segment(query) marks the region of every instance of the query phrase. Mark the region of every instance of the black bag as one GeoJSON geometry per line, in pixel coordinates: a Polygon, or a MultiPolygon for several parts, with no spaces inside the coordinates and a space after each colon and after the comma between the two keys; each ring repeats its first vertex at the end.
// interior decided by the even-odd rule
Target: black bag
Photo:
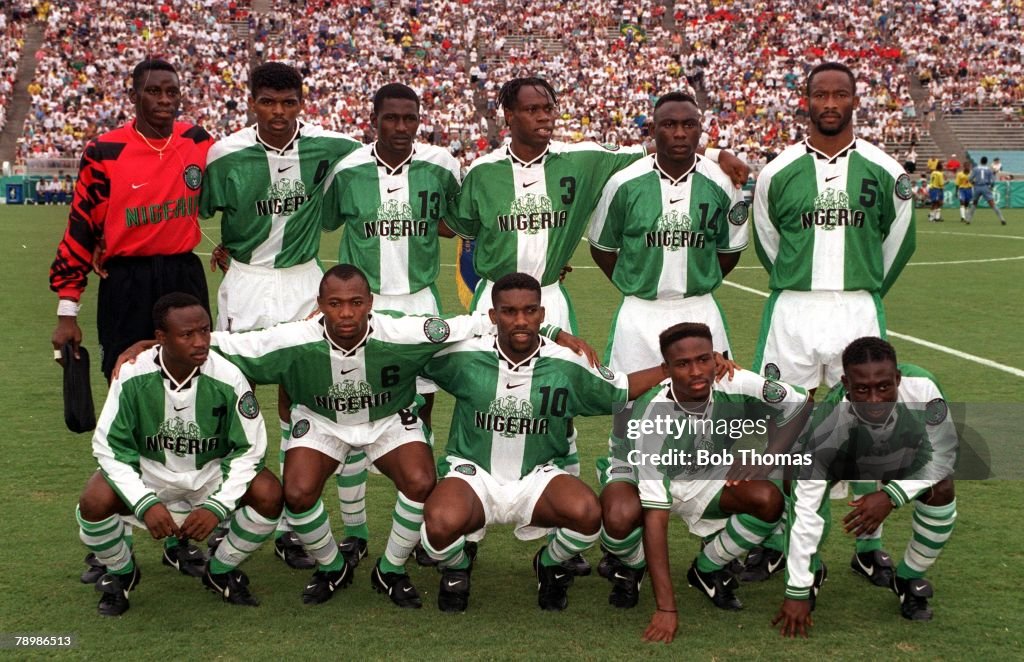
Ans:
{"type": "Polygon", "coordinates": [[[73,432],[80,433],[92,431],[96,426],[95,410],[92,396],[89,369],[89,354],[84,346],[79,347],[80,358],[76,360],[70,343],[66,343],[62,348],[63,366],[63,381],[64,415],[66,426],[73,432]]]}

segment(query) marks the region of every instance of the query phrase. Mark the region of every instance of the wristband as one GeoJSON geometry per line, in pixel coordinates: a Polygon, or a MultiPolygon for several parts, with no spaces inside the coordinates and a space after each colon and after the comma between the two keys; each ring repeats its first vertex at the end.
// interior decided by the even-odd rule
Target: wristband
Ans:
{"type": "Polygon", "coordinates": [[[720,162],[719,161],[720,155],[722,150],[717,148],[706,148],[705,151],[704,156],[716,164],[720,162]]]}
{"type": "Polygon", "coordinates": [[[75,301],[67,299],[60,299],[58,303],[57,314],[59,316],[64,316],[77,317],[79,312],[80,304],[75,301]]]}

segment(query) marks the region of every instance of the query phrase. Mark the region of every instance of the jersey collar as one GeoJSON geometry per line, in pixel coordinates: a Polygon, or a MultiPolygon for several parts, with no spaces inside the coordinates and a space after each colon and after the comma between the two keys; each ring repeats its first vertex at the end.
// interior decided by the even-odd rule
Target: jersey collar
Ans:
{"type": "Polygon", "coordinates": [[[527,365],[539,354],[541,347],[545,345],[545,338],[540,335],[538,344],[536,348],[531,354],[521,361],[517,363],[512,361],[501,349],[496,336],[494,342],[494,348],[500,358],[504,359],[511,371],[516,371],[521,367],[527,365]]]}
{"type": "Polygon", "coordinates": [[[200,366],[196,366],[182,382],[178,382],[164,367],[162,361],[162,346],[157,346],[154,361],[160,368],[162,377],[167,380],[172,391],[177,393],[190,388],[192,379],[201,373],[200,366]]]}
{"type": "Polygon", "coordinates": [[[339,352],[344,357],[349,357],[355,354],[366,345],[368,337],[372,332],[372,313],[369,317],[366,331],[362,339],[351,349],[345,349],[341,347],[331,339],[325,325],[325,319],[322,315],[319,322],[322,328],[322,333],[324,338],[334,351],[339,352]]]}
{"type": "Polygon", "coordinates": [[[415,143],[412,147],[409,156],[396,166],[392,167],[378,156],[376,150],[376,140],[371,147],[371,154],[378,166],[384,168],[387,175],[392,176],[400,174],[405,166],[410,163],[413,157],[416,153],[415,143]]]}
{"type": "Polygon", "coordinates": [[[551,144],[550,142],[542,153],[530,161],[525,161],[517,156],[513,151],[510,142],[506,147],[507,153],[513,164],[517,164],[526,167],[530,167],[535,164],[542,163],[551,150],[551,144]]]}
{"type": "Polygon", "coordinates": [[[680,177],[674,178],[665,171],[660,165],[657,158],[657,153],[650,156],[653,162],[653,169],[660,174],[661,178],[666,180],[673,186],[678,185],[685,182],[691,173],[692,174],[695,170],[701,155],[696,155],[693,163],[690,168],[685,171],[680,177]]]}
{"type": "Polygon", "coordinates": [[[295,132],[290,140],[284,147],[279,149],[268,144],[260,137],[259,133],[258,124],[254,124],[253,127],[257,142],[270,152],[275,152],[279,156],[283,155],[291,150],[300,137],[303,122],[297,121],[295,132]]]}
{"type": "Polygon", "coordinates": [[[809,137],[803,141],[807,153],[814,155],[817,159],[821,159],[830,162],[834,162],[841,158],[848,156],[849,152],[855,148],[857,137],[854,136],[850,143],[833,156],[829,156],[812,146],[809,141],[809,137]]]}

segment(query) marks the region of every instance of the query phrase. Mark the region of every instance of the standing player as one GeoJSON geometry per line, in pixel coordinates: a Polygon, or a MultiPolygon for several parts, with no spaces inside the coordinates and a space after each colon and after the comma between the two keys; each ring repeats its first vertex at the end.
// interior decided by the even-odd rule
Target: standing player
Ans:
{"type": "Polygon", "coordinates": [[[143,353],[132,366],[125,366],[112,384],[93,438],[93,453],[101,467],[87,483],[76,512],[82,541],[108,570],[95,585],[102,595],[97,609],[102,616],[118,616],[129,608],[128,596],[141,579],[122,518],[148,529],[154,540],[172,536],[184,539],[204,539],[219,522],[230,522],[229,534],[203,568],[203,584],[234,605],[258,605],[248,590],[248,577],[236,568],[272,534],[282,511],[282,488],[276,477],[262,466],[267,444],[265,428],[256,398],[239,370],[220,356],[210,354],[210,316],[197,298],[181,292],[162,296],[152,310],[158,346],[143,353]]]}
{"type": "MultiPolygon", "coordinates": [[[[569,329],[576,329],[575,314],[559,278],[562,267],[567,264],[586,230],[589,219],[610,176],[646,155],[643,146],[624,148],[587,142],[572,144],[552,140],[556,107],[556,91],[541,78],[516,78],[503,85],[498,96],[511,134],[511,143],[476,160],[466,173],[455,217],[446,219],[454,231],[466,238],[477,238],[474,266],[481,279],[476,289],[474,308],[482,311],[490,302],[489,290],[495,279],[512,272],[528,273],[540,282],[548,323],[569,329]]],[[[729,171],[735,181],[745,183],[748,169],[730,155],[722,157],[733,164],[729,171]]]]}
{"type": "MultiPolygon", "coordinates": [[[[701,135],[701,115],[692,96],[680,93],[662,95],[655,107],[653,129],[656,152],[615,174],[606,186],[590,224],[591,253],[596,263],[624,296],[610,330],[606,360],[613,371],[632,371],[661,362],[661,353],[650,329],[679,321],[704,322],[711,328],[715,347],[728,357],[729,345],[724,318],[712,293],[737,263],[748,239],[747,208],[741,191],[734,188],[719,167],[695,153],[701,135]]],[[[613,480],[601,490],[603,518],[602,547],[607,550],[622,548],[640,516],[635,485],[613,480]],[[636,508],[623,529],[616,526],[622,500],[636,501],[636,508]]],[[[610,580],[619,561],[609,551],[598,570],[610,580]]],[[[610,477],[607,457],[597,461],[602,484],[610,477]]],[[[633,607],[633,592],[628,600],[612,599],[613,604],[633,607]]]]}
{"type": "MultiPolygon", "coordinates": [[[[103,373],[109,381],[117,356],[135,341],[153,337],[152,307],[162,295],[177,291],[193,294],[209,310],[207,282],[201,261],[192,251],[201,239],[197,218],[199,191],[212,138],[199,126],[175,121],[183,96],[175,68],[165,60],[147,59],[135,66],[128,95],[137,115],[132,122],[89,141],[83,154],[67,226],[50,271],[50,288],[58,294],[58,323],[52,335],[54,358],[60,363],[60,349],[69,342],[76,358],[83,334],[76,319],[95,253],[105,255],[103,265],[96,266],[100,281],[97,306],[97,327],[103,373]]],[[[194,546],[179,546],[172,535],[165,540],[165,562],[193,575],[199,571],[203,553],[194,546]]],[[[94,583],[105,570],[91,554],[85,558],[89,568],[82,576],[83,583],[94,583]]]]}
{"type": "Polygon", "coordinates": [[[984,155],[980,160],[978,166],[971,171],[970,180],[974,187],[974,195],[971,207],[968,211],[967,222],[970,222],[980,200],[986,200],[988,204],[995,212],[1002,225],[1007,225],[1001,211],[996,205],[992,187],[995,180],[995,174],[993,169],[987,165],[989,160],[984,155]]]}
{"type": "MultiPolygon", "coordinates": [[[[311,293],[316,291],[323,273],[318,258],[321,235],[321,210],[322,188],[331,168],[343,157],[359,147],[359,143],[349,137],[299,120],[303,99],[303,81],[297,69],[279,62],[268,62],[255,67],[250,78],[250,104],[257,122],[217,142],[209,152],[206,177],[200,200],[200,215],[207,219],[220,212],[222,248],[231,256],[230,267],[218,291],[217,329],[232,332],[269,328],[279,323],[306,319],[317,307],[311,293]]],[[[283,522],[275,542],[275,553],[293,568],[308,569],[315,564],[283,522]]],[[[282,446],[286,445],[290,427],[288,394],[279,388],[278,409],[282,433],[282,446]]]]}
{"type": "Polygon", "coordinates": [[[567,430],[571,416],[607,414],[656,383],[661,369],[653,368],[628,375],[589,365],[585,359],[541,339],[538,332],[545,317],[540,285],[531,275],[516,273],[500,278],[491,289],[490,319],[498,326],[497,337],[489,335],[459,343],[438,353],[426,366],[423,373],[457,398],[450,435],[440,468],[445,476],[425,506],[422,540],[427,553],[443,568],[437,604],[442,611],[461,612],[468,607],[471,559],[465,551],[466,535],[492,524],[509,523],[517,525],[516,536],[527,541],[548,534],[548,544],[537,552],[533,564],[538,580],[538,604],[542,609],[560,611],[567,607],[567,591],[574,573],[566,564],[597,542],[600,526],[600,504],[589,487],[564,469],[573,460],[567,430]]]}
{"type": "Polygon", "coordinates": [[[815,416],[807,449],[814,456],[814,465],[794,483],[789,525],[785,600],[772,625],[780,623],[783,636],[806,636],[813,607],[811,580],[820,562],[818,554],[831,522],[829,484],[839,479],[867,477],[884,481],[883,488],[852,501],[853,510],[843,519],[845,532],[859,535],[879,528],[892,510],[913,502],[912,537],[889,585],[899,599],[902,617],[912,620],[929,620],[933,616],[927,602],[934,592],[924,576],[950,538],[957,514],[954,483],[952,477],[957,451],[957,434],[941,389],[931,374],[913,365],[898,364],[895,349],[881,338],[867,337],[852,341],[843,354],[844,375],[815,416]]]}
{"type": "MultiPolygon", "coordinates": [[[[769,275],[770,297],[766,303],[753,368],[767,377],[802,387],[812,393],[823,382],[831,388],[842,374],[841,353],[848,343],[859,336],[884,336],[885,326],[882,298],[895,282],[916,247],[911,180],[898,163],[871,143],[855,138],[852,118],[858,103],[853,72],[841,63],[825,62],[812,69],[806,83],[810,119],[809,138],[788,148],[761,171],[754,191],[755,248],[769,275]]],[[[851,562],[854,569],[885,561],[879,538],[858,540],[857,557],[851,562]]],[[[781,569],[781,548],[770,555],[755,556],[771,570],[781,569]]]]}
{"type": "Polygon", "coordinates": [[[973,188],[970,177],[971,171],[971,167],[970,163],[964,163],[961,170],[956,173],[955,182],[959,201],[960,219],[961,223],[970,224],[967,218],[968,208],[973,198],[973,188]]]}
{"type": "MultiPolygon", "coordinates": [[[[447,150],[431,145],[414,143],[420,120],[419,96],[407,86],[393,82],[380,88],[375,95],[370,119],[377,132],[377,141],[356,151],[339,163],[326,179],[323,225],[327,231],[343,227],[338,262],[356,265],[367,277],[373,297],[373,310],[389,310],[416,315],[439,315],[441,311],[436,282],[440,267],[439,235],[454,236],[441,221],[451,217],[460,182],[460,166],[447,150]]],[[[338,477],[338,490],[347,536],[341,546],[353,563],[366,555],[368,534],[365,509],[366,459],[362,453],[348,457],[338,477]]],[[[429,429],[435,386],[421,378],[417,390],[426,402],[416,411],[429,429]]]]}
{"type": "Polygon", "coordinates": [[[84,151],[66,231],[50,271],[50,288],[59,295],[58,323],[52,337],[55,359],[59,361],[60,348],[70,342],[77,359],[82,333],[77,322],[79,303],[93,263],[93,253],[102,249],[104,256],[97,306],[97,331],[102,354],[101,368],[108,381],[118,355],[137,340],[153,337],[152,308],[157,299],[171,291],[193,293],[208,310],[208,290],[201,260],[191,252],[201,239],[197,218],[200,187],[212,138],[199,126],[175,121],[183,96],[175,68],[165,60],[147,59],[135,66],[128,95],[137,115],[130,123],[90,140],[84,151]]]}
{"type": "Polygon", "coordinates": [[[743,607],[734,594],[735,579],[725,566],[770,535],[782,516],[784,499],[778,486],[767,480],[732,480],[745,473],[738,465],[702,466],[697,453],[726,453],[744,435],[743,428],[754,421],[768,421],[769,450],[778,458],[789,453],[811,410],[806,391],[766,379],[747,370],[739,370],[729,379],[716,381],[712,332],[706,324],[684,322],[668,328],[658,336],[666,379],[642,396],[633,407],[632,422],[641,423],[672,418],[684,432],[639,434],[637,440],[619,439],[616,448],[636,470],[624,484],[634,487],[631,501],[618,504],[615,512],[642,510],[642,524],[635,521],[633,534],[619,547],[630,564],[621,563],[613,570],[611,604],[621,607],[634,607],[647,560],[657,608],[643,637],[648,640],[671,642],[679,622],[670,571],[667,532],[670,514],[681,516],[691,533],[704,537],[705,544],[687,572],[688,583],[702,592],[718,608],[735,611],[743,607]],[[649,460],[667,456],[680,462],[655,464],[649,460]]]}
{"type": "Polygon", "coordinates": [[[935,167],[931,171],[929,178],[928,192],[931,205],[931,210],[929,213],[928,220],[934,222],[942,222],[941,210],[944,202],[944,195],[945,177],[940,164],[937,162],[935,167]]]}

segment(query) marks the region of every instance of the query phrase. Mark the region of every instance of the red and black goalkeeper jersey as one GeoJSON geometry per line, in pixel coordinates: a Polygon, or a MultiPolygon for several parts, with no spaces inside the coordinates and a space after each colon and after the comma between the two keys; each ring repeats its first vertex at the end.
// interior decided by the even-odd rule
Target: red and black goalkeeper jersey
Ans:
{"type": "Polygon", "coordinates": [[[82,158],[67,228],[50,271],[50,287],[61,297],[77,300],[85,288],[94,250],[101,238],[105,241],[106,257],[168,255],[191,251],[200,241],[198,222],[199,196],[208,151],[213,142],[212,138],[202,127],[182,122],[175,122],[172,141],[160,155],[155,149],[164,147],[165,139],[149,139],[148,145],[136,130],[133,122],[91,140],[87,145],[82,158]]]}

